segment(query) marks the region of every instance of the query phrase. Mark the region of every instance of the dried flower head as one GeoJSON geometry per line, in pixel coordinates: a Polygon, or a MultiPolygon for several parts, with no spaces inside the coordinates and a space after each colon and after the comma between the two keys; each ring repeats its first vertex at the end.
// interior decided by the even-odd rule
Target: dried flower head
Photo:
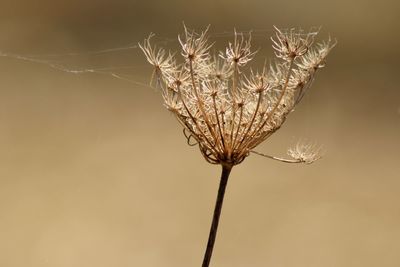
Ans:
{"type": "Polygon", "coordinates": [[[314,162],[322,157],[322,147],[317,145],[316,143],[308,143],[300,142],[300,141],[293,147],[288,149],[287,154],[295,160],[293,161],[303,162],[307,164],[310,164],[314,162]]]}
{"type": "Polygon", "coordinates": [[[233,43],[229,42],[228,46],[226,49],[225,55],[223,52],[220,52],[220,57],[224,59],[231,64],[236,64],[240,66],[244,66],[245,65],[250,61],[252,60],[256,52],[252,52],[251,49],[251,34],[249,34],[249,36],[247,40],[245,38],[243,33],[237,33],[235,29],[234,32],[234,39],[233,43]]]}
{"type": "Polygon", "coordinates": [[[314,36],[318,33],[314,32],[304,33],[302,29],[297,30],[294,28],[287,30],[281,30],[274,26],[276,33],[276,40],[272,36],[271,39],[273,42],[273,47],[275,50],[275,55],[279,58],[288,61],[297,57],[302,56],[307,53],[314,40],[314,36]]]}
{"type": "MultiPolygon", "coordinates": [[[[199,34],[185,27],[184,36],[178,38],[182,48],[183,59],[179,64],[174,55],[150,45],[150,35],[140,46],[150,64],[154,66],[159,88],[161,89],[166,107],[174,114],[183,127],[189,143],[198,145],[203,156],[208,162],[225,166],[233,166],[242,162],[254,148],[264,141],[280,128],[287,116],[301,100],[312,81],[317,70],[324,66],[327,55],[334,45],[329,41],[313,46],[316,32],[305,33],[294,29],[284,30],[275,29],[276,36],[272,40],[278,61],[258,72],[250,71],[246,76],[243,67],[253,60],[255,52],[251,50],[251,35],[245,38],[244,34],[234,31],[234,41],[228,44],[225,53],[220,52],[219,57],[210,55],[212,44],[208,44],[207,29],[199,34]]],[[[309,164],[317,158],[311,153],[311,147],[300,146],[290,151],[292,157],[309,164]]]]}

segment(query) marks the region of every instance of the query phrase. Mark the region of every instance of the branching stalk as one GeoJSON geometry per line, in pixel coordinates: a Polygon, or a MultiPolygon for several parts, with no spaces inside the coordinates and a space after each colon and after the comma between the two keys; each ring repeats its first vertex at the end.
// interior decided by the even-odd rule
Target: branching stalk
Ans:
{"type": "Polygon", "coordinates": [[[289,159],[277,157],[265,154],[252,150],[251,152],[258,155],[271,159],[286,163],[304,163],[304,161],[299,159],[289,159]]]}

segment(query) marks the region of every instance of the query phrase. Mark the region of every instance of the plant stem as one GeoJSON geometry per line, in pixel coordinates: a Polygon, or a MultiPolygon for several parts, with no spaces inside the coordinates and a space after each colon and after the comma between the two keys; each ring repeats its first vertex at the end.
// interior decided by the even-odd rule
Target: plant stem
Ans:
{"type": "Polygon", "coordinates": [[[216,236],[218,227],[219,220],[221,212],[224,196],[226,187],[228,180],[232,167],[233,166],[230,166],[222,165],[222,171],[218,193],[214,211],[213,218],[210,230],[207,246],[204,257],[202,265],[202,267],[208,267],[210,263],[216,236]]]}

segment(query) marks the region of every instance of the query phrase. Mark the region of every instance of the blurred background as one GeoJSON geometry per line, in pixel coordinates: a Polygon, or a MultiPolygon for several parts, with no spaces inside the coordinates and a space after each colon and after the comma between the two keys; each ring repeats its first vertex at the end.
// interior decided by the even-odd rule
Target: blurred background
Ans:
{"type": "Polygon", "coordinates": [[[287,148],[302,138],[322,144],[326,151],[324,158],[312,165],[289,165],[252,155],[233,170],[228,186],[215,248],[211,265],[236,267],[251,266],[300,267],[343,266],[347,267],[400,266],[400,146],[399,35],[398,0],[371,1],[317,1],[205,0],[199,1],[71,0],[8,1],[0,0],[0,51],[10,56],[0,57],[0,267],[68,267],[199,266],[203,256],[219,181],[220,167],[207,164],[196,147],[189,147],[176,120],[167,112],[157,91],[141,84],[148,84],[152,69],[135,45],[153,32],[157,34],[155,42],[173,50],[178,50],[176,36],[183,31],[182,21],[199,31],[211,23],[211,38],[221,49],[228,41],[235,26],[238,31],[254,30],[254,48],[260,48],[256,65],[264,63],[264,57],[273,55],[270,38],[274,24],[281,28],[323,26],[319,38],[326,39],[330,35],[339,41],[329,57],[326,68],[321,71],[308,94],[280,131],[258,148],[260,152],[283,156],[287,148]],[[104,73],[72,73],[65,70],[99,69],[104,73]],[[120,74],[126,81],[111,76],[110,71],[120,74]]]}

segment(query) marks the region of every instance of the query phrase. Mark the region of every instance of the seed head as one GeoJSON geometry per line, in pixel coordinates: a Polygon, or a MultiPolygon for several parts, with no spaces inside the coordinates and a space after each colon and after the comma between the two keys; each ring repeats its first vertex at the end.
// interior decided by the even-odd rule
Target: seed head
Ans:
{"type": "MultiPolygon", "coordinates": [[[[273,45],[278,61],[259,71],[250,71],[246,76],[243,67],[254,59],[255,52],[251,50],[251,35],[246,40],[243,34],[234,31],[234,41],[228,44],[225,53],[220,51],[219,56],[209,55],[212,44],[208,44],[207,29],[199,34],[185,27],[183,36],[178,38],[182,49],[181,54],[183,58],[179,64],[175,56],[162,49],[150,46],[150,35],[140,46],[150,64],[154,65],[157,85],[161,90],[165,105],[176,117],[183,127],[185,135],[190,145],[197,144],[204,158],[210,163],[233,166],[242,162],[254,148],[264,141],[280,128],[287,116],[300,101],[313,79],[316,71],[324,66],[326,57],[333,46],[327,41],[311,48],[316,32],[306,33],[292,29],[283,32],[276,28],[276,39],[273,39],[273,45]]],[[[312,147],[298,145],[295,149],[289,150],[289,154],[295,159],[308,163],[313,162],[317,157],[312,152],[312,147]]]]}
{"type": "Polygon", "coordinates": [[[306,164],[310,164],[314,162],[322,157],[322,147],[321,147],[314,143],[308,143],[298,142],[294,147],[290,148],[289,149],[287,153],[291,157],[295,160],[306,163],[306,164]]]}
{"type": "Polygon", "coordinates": [[[288,61],[297,57],[302,56],[307,53],[309,48],[312,44],[314,40],[314,36],[318,33],[314,32],[304,33],[302,29],[297,30],[293,28],[286,30],[281,30],[274,26],[276,33],[276,40],[272,36],[271,39],[273,42],[273,48],[275,49],[275,53],[277,57],[282,59],[288,61]]]}
{"type": "Polygon", "coordinates": [[[251,49],[251,33],[246,41],[243,33],[237,33],[235,29],[234,31],[234,39],[233,43],[229,42],[228,46],[226,49],[225,55],[223,52],[220,52],[220,57],[224,59],[231,64],[235,64],[239,66],[243,66],[247,64],[248,62],[252,60],[256,52],[252,52],[251,49]]]}

